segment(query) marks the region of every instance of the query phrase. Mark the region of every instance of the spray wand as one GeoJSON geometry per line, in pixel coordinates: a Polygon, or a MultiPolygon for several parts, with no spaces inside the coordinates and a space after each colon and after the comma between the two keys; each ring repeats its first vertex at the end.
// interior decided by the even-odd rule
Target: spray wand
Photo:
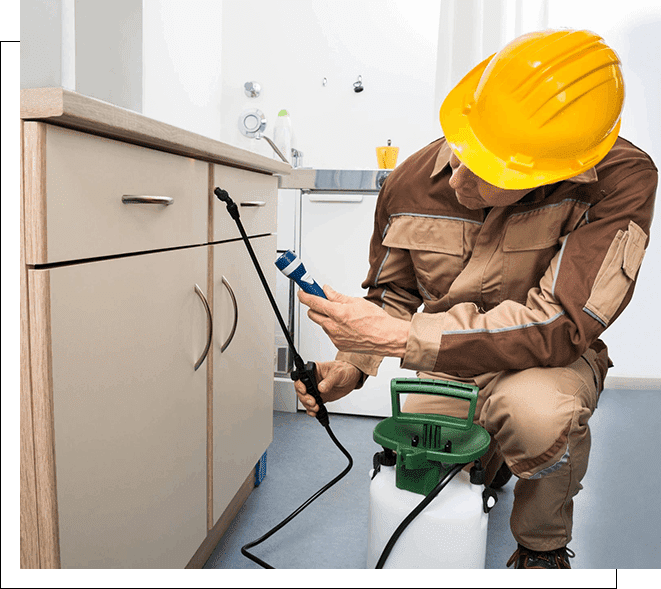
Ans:
{"type": "MultiPolygon", "coordinates": [[[[345,470],[310,498],[284,520],[259,539],[243,546],[241,550],[242,554],[264,568],[275,568],[250,553],[246,550],[263,542],[285,525],[349,472],[353,465],[352,457],[336,438],[330,427],[328,413],[317,387],[314,362],[305,363],[297,351],[292,338],[280,313],[270,288],[241,221],[238,207],[226,190],[216,187],[214,193],[218,199],[225,203],[229,214],[235,221],[271,305],[292,353],[295,367],[291,374],[292,381],[301,380],[305,386],[308,393],[313,396],[319,407],[316,418],[326,430],[330,438],[347,458],[349,463],[345,470]]],[[[325,297],[322,290],[315,281],[310,278],[302,264],[293,253],[289,252],[289,256],[285,255],[275,264],[282,270],[288,270],[284,273],[295,281],[307,292],[325,297]]]]}
{"type": "MultiPolygon", "coordinates": [[[[239,209],[226,190],[216,187],[214,193],[218,199],[225,203],[230,216],[234,219],[237,225],[262,284],[291,351],[296,369],[290,373],[293,381],[301,380],[306,387],[307,392],[312,395],[319,406],[319,410],[316,416],[318,420],[325,428],[329,423],[328,414],[317,387],[314,362],[305,363],[297,351],[292,338],[280,313],[272,293],[240,219],[239,209]]],[[[300,280],[306,274],[304,266],[303,273],[294,271],[290,264],[298,260],[300,266],[300,260],[287,259],[285,266],[292,268],[286,274],[302,286],[310,282],[300,280]]],[[[320,287],[312,280],[316,289],[307,292],[326,297],[320,287]]],[[[275,263],[282,270],[282,263],[275,263]]]]}

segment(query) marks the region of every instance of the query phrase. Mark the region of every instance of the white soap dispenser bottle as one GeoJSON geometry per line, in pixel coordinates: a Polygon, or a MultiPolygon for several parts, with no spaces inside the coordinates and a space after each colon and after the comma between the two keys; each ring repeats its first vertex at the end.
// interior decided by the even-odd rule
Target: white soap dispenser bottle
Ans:
{"type": "MultiPolygon", "coordinates": [[[[291,163],[291,154],[292,134],[291,121],[289,113],[286,109],[282,109],[278,114],[275,125],[274,132],[274,142],[278,148],[287,159],[288,162],[291,163]]],[[[274,157],[280,159],[275,153],[274,157]]]]}

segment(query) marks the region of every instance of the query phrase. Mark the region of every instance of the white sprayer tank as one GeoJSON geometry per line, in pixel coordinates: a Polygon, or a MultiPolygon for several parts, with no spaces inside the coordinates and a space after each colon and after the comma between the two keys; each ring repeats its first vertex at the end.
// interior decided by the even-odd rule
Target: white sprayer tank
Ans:
{"type": "Polygon", "coordinates": [[[474,421],[479,389],[476,385],[433,379],[396,378],[391,380],[392,417],[375,424],[373,440],[384,449],[374,455],[374,467],[378,471],[371,481],[370,496],[367,567],[440,569],[447,568],[485,568],[488,512],[496,501],[495,495],[483,486],[485,472],[480,461],[490,444],[490,434],[474,421]],[[401,394],[424,394],[469,401],[466,417],[402,412],[400,402],[401,394]],[[407,525],[386,556],[384,549],[399,526],[415,510],[417,514],[407,525]],[[472,463],[470,474],[462,469],[472,463]],[[416,507],[424,505],[418,514],[416,507]],[[385,561],[380,563],[383,552],[385,561]]]}
{"type": "MultiPolygon", "coordinates": [[[[384,568],[411,569],[442,569],[485,568],[488,515],[483,508],[483,485],[471,484],[468,471],[460,471],[439,494],[407,527],[397,541],[385,563],[384,568]]],[[[424,499],[424,495],[397,488],[395,483],[396,471],[395,466],[382,466],[371,482],[370,491],[367,569],[375,567],[387,543],[401,522],[424,499]]]]}

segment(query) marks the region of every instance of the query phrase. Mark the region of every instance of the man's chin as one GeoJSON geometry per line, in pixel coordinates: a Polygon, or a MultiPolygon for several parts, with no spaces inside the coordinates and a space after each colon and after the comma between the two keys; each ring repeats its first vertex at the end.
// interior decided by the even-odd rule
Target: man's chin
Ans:
{"type": "Polygon", "coordinates": [[[480,197],[475,197],[467,196],[455,191],[457,199],[461,205],[469,209],[474,210],[487,207],[489,205],[483,201],[480,197]]]}

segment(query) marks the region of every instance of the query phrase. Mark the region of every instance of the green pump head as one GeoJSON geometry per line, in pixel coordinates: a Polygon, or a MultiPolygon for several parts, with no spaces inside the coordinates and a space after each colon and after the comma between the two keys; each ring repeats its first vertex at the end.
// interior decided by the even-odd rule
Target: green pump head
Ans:
{"type": "Polygon", "coordinates": [[[385,449],[396,452],[396,484],[398,488],[421,494],[426,496],[438,483],[452,464],[466,464],[478,459],[487,451],[490,443],[490,435],[486,430],[473,422],[479,389],[475,386],[462,383],[431,379],[396,378],[391,381],[392,416],[378,423],[373,432],[373,440],[385,449]],[[436,395],[467,400],[469,404],[466,420],[445,415],[401,413],[399,394],[417,394],[436,395]]]}

